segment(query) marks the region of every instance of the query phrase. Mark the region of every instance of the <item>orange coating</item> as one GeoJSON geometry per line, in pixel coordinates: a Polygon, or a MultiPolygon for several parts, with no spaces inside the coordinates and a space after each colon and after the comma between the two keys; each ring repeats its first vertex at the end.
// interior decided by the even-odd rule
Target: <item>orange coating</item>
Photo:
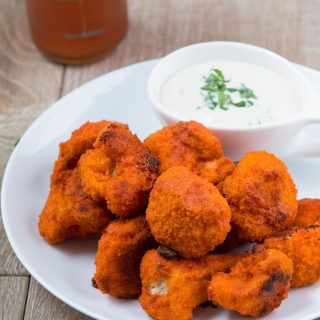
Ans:
{"type": "Polygon", "coordinates": [[[266,250],[261,246],[256,246],[252,253],[245,253],[241,258],[231,269],[230,273],[219,272],[214,274],[208,288],[208,294],[209,298],[213,303],[223,307],[237,312],[244,316],[260,317],[271,313],[275,308],[279,307],[282,301],[287,298],[293,269],[291,260],[285,254],[280,251],[270,249],[266,250]]]}
{"type": "Polygon", "coordinates": [[[82,189],[78,169],[63,171],[56,177],[55,181],[51,186],[48,198],[44,208],[39,218],[39,233],[51,244],[59,243],[71,238],[78,237],[85,237],[102,234],[105,227],[113,218],[113,216],[106,207],[104,203],[95,202],[85,194],[82,189]]]}
{"type": "Polygon", "coordinates": [[[306,286],[317,282],[320,278],[320,225],[314,225],[303,228],[287,231],[277,236],[266,239],[263,245],[267,248],[277,249],[285,253],[293,262],[293,275],[291,285],[293,288],[306,286]]]}
{"type": "Polygon", "coordinates": [[[157,250],[151,250],[146,253],[142,260],[141,265],[142,293],[139,299],[141,305],[151,318],[157,320],[187,320],[192,318],[193,309],[202,303],[208,300],[207,293],[207,287],[212,275],[216,272],[221,271],[226,271],[239,260],[237,255],[218,255],[210,254],[202,257],[196,260],[190,260],[179,258],[169,260],[158,254],[157,250]]]}
{"type": "Polygon", "coordinates": [[[104,204],[95,202],[84,193],[81,185],[80,176],[77,167],[79,159],[83,153],[92,148],[94,143],[100,132],[110,121],[100,121],[98,122],[87,122],[78,129],[71,133],[71,137],[65,142],[59,144],[59,154],[54,166],[51,178],[49,195],[44,208],[39,218],[39,232],[49,243],[53,244],[61,242],[74,237],[85,237],[97,234],[101,234],[105,226],[113,219],[111,214],[104,204]]]}
{"type": "Polygon", "coordinates": [[[235,165],[231,159],[227,157],[223,156],[219,158],[214,160],[212,160],[203,162],[199,162],[194,168],[193,172],[215,185],[217,185],[225,180],[226,177],[230,176],[233,172],[235,168],[235,165]]]}
{"type": "Polygon", "coordinates": [[[94,143],[98,136],[101,130],[107,126],[111,122],[105,120],[97,122],[87,122],[79,128],[72,132],[71,137],[65,142],[60,143],[59,148],[59,155],[56,161],[51,179],[51,183],[54,183],[56,175],[58,175],[63,170],[75,169],[82,154],[84,154],[88,150],[93,148],[94,143]]]}
{"type": "Polygon", "coordinates": [[[296,218],[295,225],[298,227],[304,227],[315,224],[320,224],[320,199],[316,199],[306,198],[298,201],[298,212],[296,218]]]}
{"type": "Polygon", "coordinates": [[[106,293],[119,298],[134,298],[139,296],[141,292],[140,265],[141,260],[146,251],[153,248],[156,244],[149,230],[144,216],[140,216],[130,220],[118,219],[110,223],[99,241],[96,257],[96,272],[94,276],[95,283],[102,293],[106,293]]]}
{"type": "Polygon", "coordinates": [[[226,178],[223,184],[223,194],[228,201],[232,212],[232,226],[238,234],[241,239],[249,241],[255,241],[263,239],[293,226],[297,212],[298,203],[296,198],[297,192],[295,185],[284,163],[275,156],[264,151],[254,151],[248,153],[241,159],[232,175],[226,178]]]}
{"type": "Polygon", "coordinates": [[[223,180],[234,171],[234,163],[228,158],[223,156],[223,150],[220,142],[208,129],[198,122],[192,121],[187,122],[179,122],[165,127],[149,136],[145,139],[144,144],[148,146],[151,151],[160,161],[159,168],[159,172],[163,173],[170,168],[177,166],[183,166],[202,177],[215,184],[223,180]]]}
{"type": "Polygon", "coordinates": [[[158,178],[150,195],[149,204],[146,213],[146,217],[152,233],[157,241],[164,246],[174,250],[184,257],[189,258],[194,258],[199,257],[214,249],[219,244],[225,240],[227,234],[230,230],[230,220],[231,216],[230,209],[227,202],[220,194],[216,187],[183,167],[173,167],[165,172],[158,178]]]}
{"type": "Polygon", "coordinates": [[[110,211],[120,217],[133,217],[139,215],[141,211],[146,207],[148,198],[154,182],[158,175],[157,171],[158,161],[151,153],[149,149],[134,135],[130,131],[127,125],[114,122],[108,125],[101,133],[94,145],[95,149],[89,151],[80,158],[80,170],[82,182],[85,192],[89,194],[93,199],[100,200],[105,200],[110,211]]]}

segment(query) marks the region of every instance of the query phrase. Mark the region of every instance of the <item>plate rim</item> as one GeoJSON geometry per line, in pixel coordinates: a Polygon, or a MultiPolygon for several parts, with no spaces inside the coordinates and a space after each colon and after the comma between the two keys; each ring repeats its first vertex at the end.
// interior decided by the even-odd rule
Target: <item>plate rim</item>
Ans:
{"type": "Polygon", "coordinates": [[[54,102],[49,106],[33,121],[22,135],[19,142],[10,155],[5,168],[1,186],[1,215],[6,235],[8,239],[9,243],[15,254],[24,267],[36,281],[38,281],[43,287],[60,300],[68,305],[84,314],[99,320],[113,320],[113,319],[104,317],[102,318],[94,312],[88,312],[86,308],[84,308],[80,305],[75,303],[65,296],[54,289],[41,275],[37,273],[25,258],[23,252],[20,251],[19,247],[10,231],[9,224],[6,213],[4,214],[7,210],[6,198],[7,188],[6,188],[8,177],[15,159],[19,151],[22,142],[30,133],[37,124],[42,122],[44,118],[48,117],[58,109],[60,108],[61,101],[69,98],[88,85],[94,85],[95,82],[99,82],[102,79],[112,77],[114,73],[118,73],[138,67],[147,63],[155,63],[158,59],[152,59],[150,60],[144,61],[128,65],[111,71],[91,80],[72,90],[65,95],[54,102]]]}
{"type": "MultiPolygon", "coordinates": [[[[9,157],[4,172],[1,187],[1,214],[5,232],[10,245],[16,256],[25,268],[36,281],[53,295],[63,302],[80,312],[88,316],[98,320],[114,320],[108,317],[103,316],[103,318],[93,310],[91,311],[70,299],[58,291],[55,290],[40,274],[35,271],[31,265],[25,258],[14,238],[13,234],[11,234],[6,212],[7,210],[6,198],[7,188],[6,189],[7,182],[11,168],[18,153],[22,142],[33,130],[37,125],[43,121],[43,119],[60,108],[61,101],[69,98],[75,95],[85,87],[94,85],[97,82],[101,81],[101,79],[111,77],[116,73],[124,72],[131,69],[137,68],[142,65],[150,64],[158,62],[161,58],[157,58],[155,59],[147,60],[136,63],[130,64],[106,73],[84,83],[78,87],[72,90],[65,95],[61,97],[46,108],[28,127],[21,137],[20,142],[13,150],[9,157]]],[[[310,67],[294,63],[298,68],[302,69],[303,73],[308,72],[313,73],[320,77],[320,71],[317,70],[310,67]]],[[[298,319],[302,320],[314,320],[320,316],[320,308],[319,311],[303,317],[298,319]]]]}

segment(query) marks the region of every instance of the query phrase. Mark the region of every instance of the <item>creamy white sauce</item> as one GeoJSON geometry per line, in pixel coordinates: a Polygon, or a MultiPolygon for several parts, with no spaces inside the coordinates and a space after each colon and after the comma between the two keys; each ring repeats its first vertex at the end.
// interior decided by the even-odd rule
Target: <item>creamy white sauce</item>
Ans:
{"type": "Polygon", "coordinates": [[[209,125],[244,126],[264,124],[288,118],[296,113],[300,110],[300,104],[299,99],[288,81],[279,75],[264,68],[256,65],[241,62],[224,60],[211,60],[199,64],[193,65],[174,74],[165,81],[160,92],[160,100],[163,105],[172,112],[186,119],[193,119],[209,125]],[[231,80],[227,87],[240,87],[242,83],[247,87],[253,90],[258,99],[253,99],[254,105],[250,107],[239,108],[232,106],[228,106],[227,112],[217,107],[213,110],[207,108],[200,88],[205,84],[204,77],[207,77],[212,69],[218,69],[222,71],[226,80],[231,80]]]}

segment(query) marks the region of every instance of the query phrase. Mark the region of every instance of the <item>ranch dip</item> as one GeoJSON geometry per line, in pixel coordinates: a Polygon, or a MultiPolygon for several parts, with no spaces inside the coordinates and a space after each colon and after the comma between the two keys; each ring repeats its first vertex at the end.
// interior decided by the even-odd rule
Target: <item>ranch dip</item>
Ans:
{"type": "Polygon", "coordinates": [[[172,112],[186,119],[193,119],[208,125],[239,126],[245,126],[265,124],[288,118],[297,113],[300,109],[299,99],[290,84],[285,78],[262,67],[252,64],[234,61],[222,60],[211,60],[202,63],[193,65],[177,72],[167,79],[163,85],[160,92],[160,100],[162,104],[172,112]],[[220,76],[225,78],[224,89],[209,93],[212,87],[220,76]]]}

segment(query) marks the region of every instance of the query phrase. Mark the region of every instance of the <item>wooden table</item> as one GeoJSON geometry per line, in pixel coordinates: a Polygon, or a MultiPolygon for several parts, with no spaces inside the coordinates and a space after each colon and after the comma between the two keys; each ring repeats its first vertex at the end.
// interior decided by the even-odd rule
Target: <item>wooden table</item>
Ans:
{"type": "MultiPolygon", "coordinates": [[[[295,62],[320,69],[320,0],[147,0],[129,0],[130,30],[124,42],[108,57],[97,63],[84,66],[69,66],[52,63],[42,56],[31,41],[23,0],[0,0],[0,151],[0,181],[2,178],[6,163],[13,149],[15,141],[19,138],[34,119],[56,100],[83,83],[109,71],[132,63],[162,56],[179,47],[197,42],[213,40],[230,40],[241,41],[259,45],[272,50],[295,62]]],[[[1,220],[0,227],[0,319],[89,319],[60,301],[44,289],[32,278],[15,256],[6,237],[1,220]]]]}

